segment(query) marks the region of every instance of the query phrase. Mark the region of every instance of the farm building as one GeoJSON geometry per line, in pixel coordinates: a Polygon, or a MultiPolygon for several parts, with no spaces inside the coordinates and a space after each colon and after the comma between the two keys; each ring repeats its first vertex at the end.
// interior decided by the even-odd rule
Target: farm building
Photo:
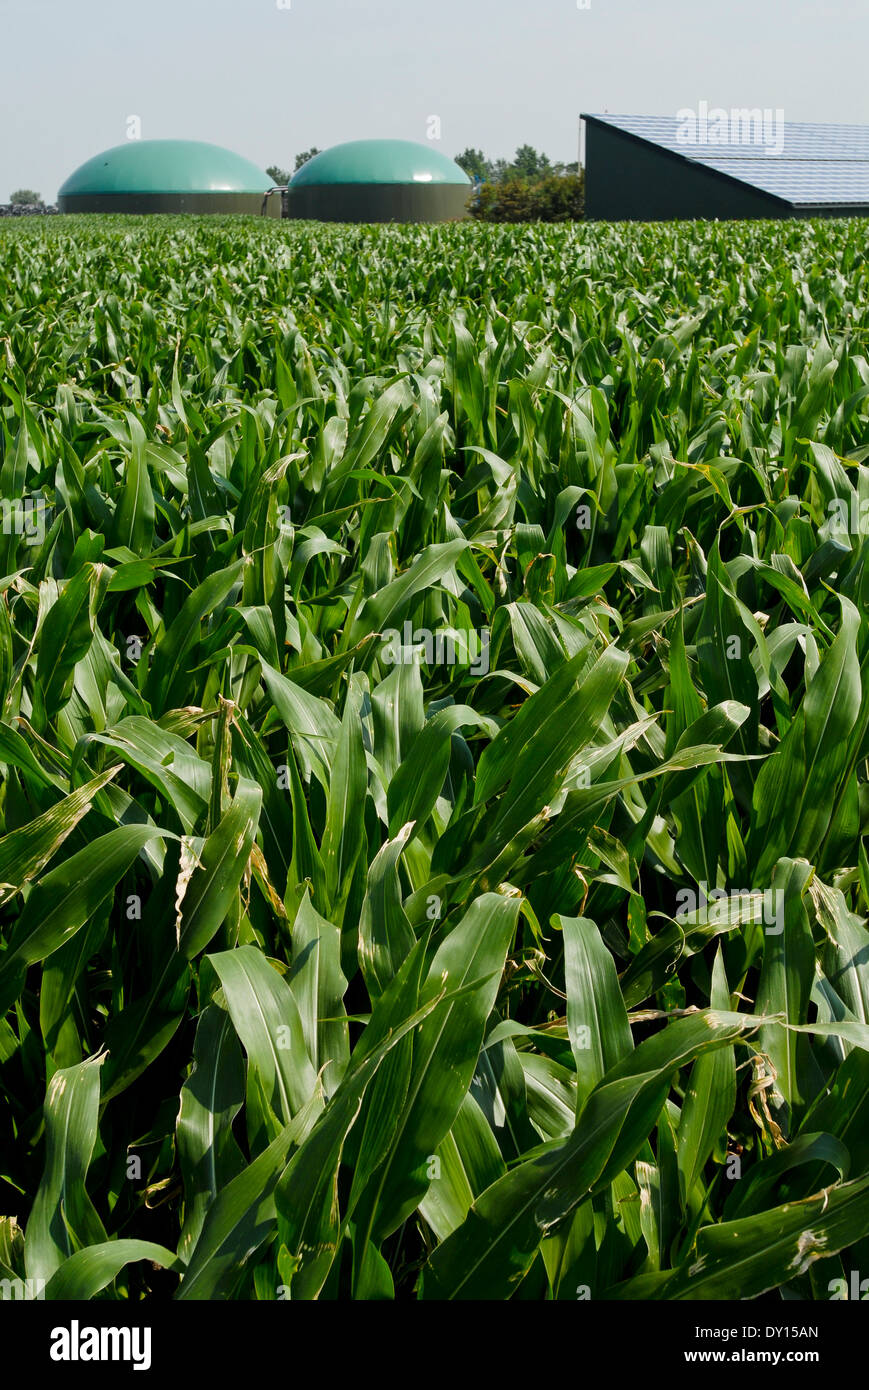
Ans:
{"type": "MultiPolygon", "coordinates": [[[[119,145],[93,157],[77,169],[60,188],[58,198],[60,212],[189,213],[261,213],[266,192],[273,184],[269,177],[246,158],[211,143],[177,140],[135,140],[119,145]]],[[[280,216],[280,198],[272,197],[264,204],[269,215],[280,216]]]]}
{"type": "Polygon", "coordinates": [[[722,219],[869,215],[869,127],[785,122],[781,111],[712,108],[701,102],[697,111],[684,110],[671,117],[654,117],[584,114],[585,142],[586,215],[589,219],[620,220],[722,219]]]}
{"type": "Polygon", "coordinates": [[[377,222],[441,222],[465,217],[472,181],[453,160],[429,146],[402,140],[363,140],[338,145],[312,158],[298,170],[290,184],[288,203],[290,218],[338,222],[370,223],[377,222]]]}

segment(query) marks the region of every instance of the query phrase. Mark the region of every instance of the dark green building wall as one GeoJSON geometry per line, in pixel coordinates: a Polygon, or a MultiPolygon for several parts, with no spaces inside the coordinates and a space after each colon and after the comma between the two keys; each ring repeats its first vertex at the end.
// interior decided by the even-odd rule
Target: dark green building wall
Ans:
{"type": "Polygon", "coordinates": [[[288,216],[294,219],[357,223],[383,223],[444,222],[468,217],[468,201],[473,189],[469,185],[453,184],[360,184],[311,185],[295,188],[291,186],[288,197],[288,216]]]}
{"type": "MultiPolygon", "coordinates": [[[[60,195],[57,202],[61,213],[191,214],[235,214],[260,215],[263,210],[264,194],[224,192],[208,193],[147,193],[60,195]]],[[[266,200],[265,215],[279,218],[281,214],[281,196],[272,196],[266,200]]]]}
{"type": "Polygon", "coordinates": [[[799,215],[788,202],[762,192],[614,128],[586,118],[585,178],[586,184],[585,202],[586,218],[594,220],[645,220],[779,218],[799,215]]]}

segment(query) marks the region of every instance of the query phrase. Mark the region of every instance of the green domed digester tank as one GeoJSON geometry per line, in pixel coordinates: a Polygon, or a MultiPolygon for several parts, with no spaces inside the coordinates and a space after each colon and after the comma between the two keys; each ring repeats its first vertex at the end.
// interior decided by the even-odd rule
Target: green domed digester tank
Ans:
{"type": "MultiPolygon", "coordinates": [[[[211,143],[181,140],[130,140],[91,158],[72,173],[59,190],[58,201],[60,212],[179,213],[246,213],[259,215],[263,211],[266,192],[274,185],[267,175],[244,157],[211,143]]],[[[280,216],[280,198],[270,196],[264,205],[269,215],[280,216]]]]}
{"type": "Polygon", "coordinates": [[[290,218],[352,223],[413,222],[442,222],[466,218],[472,185],[468,176],[453,160],[430,146],[403,140],[364,140],[338,145],[312,158],[298,170],[291,182],[288,201],[290,218]]]}

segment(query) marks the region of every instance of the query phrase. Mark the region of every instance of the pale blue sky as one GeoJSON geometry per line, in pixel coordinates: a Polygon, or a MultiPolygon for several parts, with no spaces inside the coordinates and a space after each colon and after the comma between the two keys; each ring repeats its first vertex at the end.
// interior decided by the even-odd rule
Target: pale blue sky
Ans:
{"type": "Polygon", "coordinates": [[[125,139],[128,115],[141,116],[143,137],[207,139],[237,150],[261,165],[291,166],[296,151],[355,138],[388,136],[425,140],[428,116],[442,118],[442,150],[451,155],[472,144],[494,157],[510,155],[524,140],[565,161],[575,158],[579,110],[668,115],[706,99],[711,105],[783,108],[787,119],[869,123],[866,56],[869,51],[869,0],[626,0],[591,0],[588,10],[565,0],[290,0],[193,0],[0,0],[0,202],[17,186],[34,186],[49,202],[68,173],[92,155],[125,139]]]}

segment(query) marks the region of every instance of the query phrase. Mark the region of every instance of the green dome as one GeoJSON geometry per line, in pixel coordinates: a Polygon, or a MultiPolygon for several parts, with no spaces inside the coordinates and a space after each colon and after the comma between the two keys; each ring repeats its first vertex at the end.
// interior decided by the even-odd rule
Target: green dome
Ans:
{"type": "Polygon", "coordinates": [[[261,194],[273,183],[267,175],[244,157],[211,143],[180,140],[131,140],[93,157],[71,174],[59,191],[59,198],[95,195],[220,193],[261,194]]]}
{"type": "Polygon", "coordinates": [[[463,170],[450,158],[430,146],[404,140],[361,140],[338,145],[314,157],[297,172],[291,182],[292,190],[308,187],[345,184],[406,185],[420,184],[469,185],[471,181],[463,170]]]}

